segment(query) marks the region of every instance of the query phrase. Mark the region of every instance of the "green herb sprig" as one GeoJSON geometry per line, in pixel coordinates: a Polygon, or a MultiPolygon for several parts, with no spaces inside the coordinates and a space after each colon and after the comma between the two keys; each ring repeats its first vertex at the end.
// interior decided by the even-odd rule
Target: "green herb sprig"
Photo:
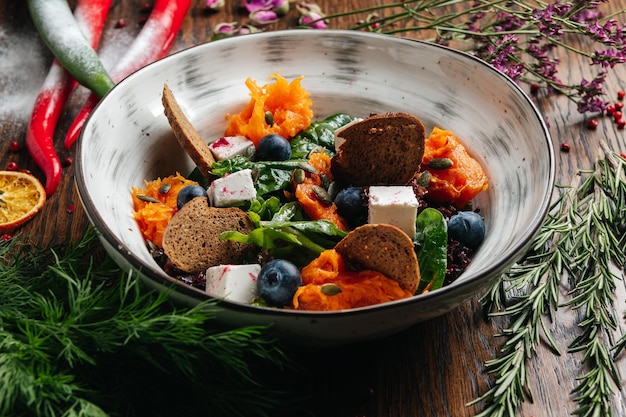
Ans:
{"type": "Polygon", "coordinates": [[[626,160],[611,152],[603,142],[594,171],[579,171],[582,181],[579,186],[565,187],[551,207],[547,217],[526,255],[489,289],[482,300],[490,316],[502,316],[508,318],[509,323],[499,336],[507,337],[497,358],[486,362],[487,370],[495,376],[494,385],[470,404],[484,403],[484,407],[477,417],[496,416],[514,417],[523,401],[532,400],[532,392],[528,384],[527,364],[535,355],[540,343],[545,340],[555,354],[561,354],[549,328],[558,308],[571,308],[581,312],[582,318],[578,324],[579,333],[568,346],[568,353],[582,352],[584,368],[573,391],[578,407],[572,414],[583,416],[612,416],[612,396],[620,386],[620,379],[614,359],[626,345],[626,336],[615,342],[611,334],[618,326],[613,311],[615,282],[623,278],[616,271],[623,271],[625,262],[626,226],[626,160]],[[558,291],[563,276],[568,277],[570,287],[569,300],[560,301],[558,291]]]}
{"type": "Polygon", "coordinates": [[[177,416],[196,415],[202,410],[213,415],[275,415],[285,408],[281,393],[264,388],[253,363],[283,368],[289,362],[274,341],[264,333],[265,328],[253,326],[230,330],[217,328],[213,319],[220,309],[216,302],[205,302],[193,307],[173,306],[166,294],[144,289],[135,274],[123,272],[102,252],[94,231],[90,228],[78,244],[48,249],[37,248],[15,237],[0,244],[0,407],[0,416],[100,416],[125,415],[177,416]],[[192,409],[202,403],[203,410],[192,409]]]}

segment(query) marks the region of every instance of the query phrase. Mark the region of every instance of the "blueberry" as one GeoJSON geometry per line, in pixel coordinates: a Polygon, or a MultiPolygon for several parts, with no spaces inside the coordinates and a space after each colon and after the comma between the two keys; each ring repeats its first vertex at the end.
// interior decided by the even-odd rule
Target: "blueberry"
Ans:
{"type": "Polygon", "coordinates": [[[199,197],[209,197],[205,188],[199,185],[188,185],[181,188],[177,196],[177,208],[180,210],[183,206],[194,198],[199,197]]]}
{"type": "Polygon", "coordinates": [[[448,220],[448,234],[450,238],[463,244],[470,248],[475,249],[479,247],[485,236],[485,227],[483,219],[478,213],[471,211],[459,211],[448,220]]]}
{"type": "Polygon", "coordinates": [[[260,139],[257,145],[255,157],[259,161],[282,161],[291,159],[292,152],[291,151],[291,147],[289,141],[280,135],[276,134],[269,134],[260,139]]]}
{"type": "Polygon", "coordinates": [[[288,261],[280,259],[275,259],[265,264],[262,268],[258,276],[257,283],[257,290],[260,297],[264,299],[267,305],[275,307],[282,307],[291,303],[293,297],[298,287],[302,285],[302,278],[299,269],[292,263],[288,261]]]}
{"type": "Polygon", "coordinates": [[[339,191],[336,196],[334,201],[337,208],[337,213],[345,219],[350,227],[355,227],[365,223],[367,218],[368,210],[363,190],[359,187],[348,187],[339,191]]]}

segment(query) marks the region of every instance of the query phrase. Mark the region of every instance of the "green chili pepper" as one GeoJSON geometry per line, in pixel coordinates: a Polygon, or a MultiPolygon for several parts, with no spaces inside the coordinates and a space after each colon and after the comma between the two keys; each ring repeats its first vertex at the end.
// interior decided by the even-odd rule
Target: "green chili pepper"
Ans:
{"type": "Polygon", "coordinates": [[[30,14],[33,21],[43,40],[54,55],[68,72],[81,84],[88,88],[95,94],[100,97],[104,96],[115,84],[107,72],[96,53],[82,33],[76,21],[68,4],[65,0],[27,0],[30,14]]]}

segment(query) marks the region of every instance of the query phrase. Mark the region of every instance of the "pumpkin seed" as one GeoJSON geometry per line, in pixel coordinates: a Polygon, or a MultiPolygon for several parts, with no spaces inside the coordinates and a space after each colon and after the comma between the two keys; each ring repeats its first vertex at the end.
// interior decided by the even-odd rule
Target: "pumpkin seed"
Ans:
{"type": "Polygon", "coordinates": [[[274,119],[273,115],[270,111],[266,111],[265,114],[265,121],[268,126],[272,127],[274,124],[274,119]]]}
{"type": "Polygon", "coordinates": [[[418,185],[428,188],[430,184],[431,176],[430,172],[428,171],[424,171],[422,172],[421,172],[417,180],[418,185]]]}
{"type": "Polygon", "coordinates": [[[314,167],[309,164],[305,162],[299,162],[297,166],[307,172],[314,174],[318,174],[318,171],[314,167]]]}
{"type": "Polygon", "coordinates": [[[328,189],[329,185],[330,185],[330,181],[327,174],[326,174],[322,172],[319,176],[321,181],[322,185],[323,188],[328,189]]]}
{"type": "Polygon", "coordinates": [[[166,194],[170,191],[171,187],[171,183],[164,183],[160,186],[159,190],[159,194],[166,194]]]}
{"type": "Polygon", "coordinates": [[[337,181],[332,181],[329,185],[327,189],[329,196],[333,202],[335,198],[340,190],[340,185],[337,181]]]}
{"type": "Polygon", "coordinates": [[[330,296],[336,295],[341,293],[342,289],[336,284],[332,283],[326,283],[321,285],[320,289],[323,294],[330,296]]]}
{"type": "Polygon", "coordinates": [[[251,175],[253,182],[253,183],[257,183],[260,176],[260,169],[256,164],[251,170],[251,175]]]}
{"type": "Polygon", "coordinates": [[[449,158],[444,158],[446,157],[442,158],[436,158],[429,161],[428,161],[426,165],[430,168],[436,170],[441,170],[449,168],[453,166],[453,161],[449,158]]]}
{"type": "Polygon", "coordinates": [[[136,197],[140,200],[147,202],[156,203],[160,202],[159,200],[153,197],[143,194],[137,194],[136,197]]]}
{"type": "Polygon", "coordinates": [[[300,168],[299,168],[292,170],[291,178],[294,183],[299,184],[303,182],[304,182],[305,176],[306,175],[304,170],[300,168]]]}
{"type": "Polygon", "coordinates": [[[312,190],[318,199],[327,205],[331,205],[332,203],[330,196],[326,190],[322,187],[317,185],[312,185],[312,190]]]}
{"type": "Polygon", "coordinates": [[[247,147],[244,153],[244,156],[249,159],[251,159],[254,157],[256,149],[254,145],[251,145],[247,147]]]}
{"type": "Polygon", "coordinates": [[[317,145],[310,150],[309,150],[306,156],[307,160],[308,159],[310,158],[312,154],[324,152],[324,147],[317,145]]]}

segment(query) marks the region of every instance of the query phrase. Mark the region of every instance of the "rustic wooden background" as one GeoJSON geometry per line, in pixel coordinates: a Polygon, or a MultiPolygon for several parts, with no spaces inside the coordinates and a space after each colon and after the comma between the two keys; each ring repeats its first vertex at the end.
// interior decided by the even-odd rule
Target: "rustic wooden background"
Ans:
{"type": "MultiPolygon", "coordinates": [[[[466,406],[468,402],[485,392],[493,381],[484,371],[484,363],[497,355],[500,339],[495,336],[503,321],[485,321],[477,296],[442,317],[417,325],[401,334],[364,344],[308,353],[307,367],[295,385],[295,393],[313,393],[312,404],[323,416],[413,417],[470,416],[480,411],[480,406],[466,406]]],[[[52,60],[30,21],[25,2],[2,0],[0,4],[0,170],[12,161],[43,179],[41,172],[30,159],[25,149],[15,154],[8,149],[12,140],[22,144],[32,104],[52,60]]],[[[568,184],[577,169],[591,169],[599,141],[604,138],[617,152],[626,152],[626,132],[617,128],[610,118],[600,118],[597,130],[586,129],[586,119],[566,97],[538,98],[537,104],[549,125],[557,154],[557,183],[568,184]],[[572,148],[568,153],[558,152],[560,143],[568,143],[572,148]]],[[[568,354],[558,357],[542,345],[529,366],[529,383],[536,401],[524,403],[520,416],[560,417],[571,414],[576,407],[571,392],[582,370],[579,355],[568,354]]],[[[46,245],[77,239],[85,229],[87,221],[74,187],[72,164],[65,168],[61,184],[42,212],[17,232],[39,244],[46,245]]],[[[140,28],[143,1],[119,0],[113,2],[101,44],[101,52],[105,62],[113,63],[140,28]],[[115,28],[115,22],[122,17],[127,22],[126,28],[115,28]]],[[[227,7],[219,13],[207,13],[203,1],[194,0],[171,52],[209,41],[212,27],[218,22],[241,21],[244,17],[238,1],[226,0],[227,7]]],[[[576,333],[576,312],[561,308],[552,329],[563,352],[576,333]]],[[[63,136],[86,95],[83,88],[75,94],[58,127],[58,151],[62,159],[73,158],[73,150],[67,151],[61,146],[63,136]]],[[[572,54],[563,53],[560,77],[579,81],[581,75],[591,78],[589,63],[572,54]]],[[[318,4],[327,14],[389,2],[381,0],[318,0],[318,4]]],[[[623,66],[610,73],[607,84],[608,100],[614,100],[617,92],[626,88],[626,70],[623,66]]],[[[626,415],[626,397],[623,389],[616,388],[615,415],[626,415]]],[[[624,310],[624,289],[622,284],[616,295],[615,308],[620,318],[624,310]]],[[[334,21],[332,28],[346,28],[356,23],[357,17],[347,17],[334,21]]],[[[624,10],[626,0],[621,0],[602,5],[605,12],[624,10]]],[[[294,25],[294,13],[269,28],[275,30],[294,25]]],[[[581,50],[591,52],[593,46],[572,38],[581,50]]],[[[618,362],[622,378],[626,373],[626,364],[621,357],[618,362]]],[[[564,283],[562,290],[565,297],[568,286],[564,283]]]]}

